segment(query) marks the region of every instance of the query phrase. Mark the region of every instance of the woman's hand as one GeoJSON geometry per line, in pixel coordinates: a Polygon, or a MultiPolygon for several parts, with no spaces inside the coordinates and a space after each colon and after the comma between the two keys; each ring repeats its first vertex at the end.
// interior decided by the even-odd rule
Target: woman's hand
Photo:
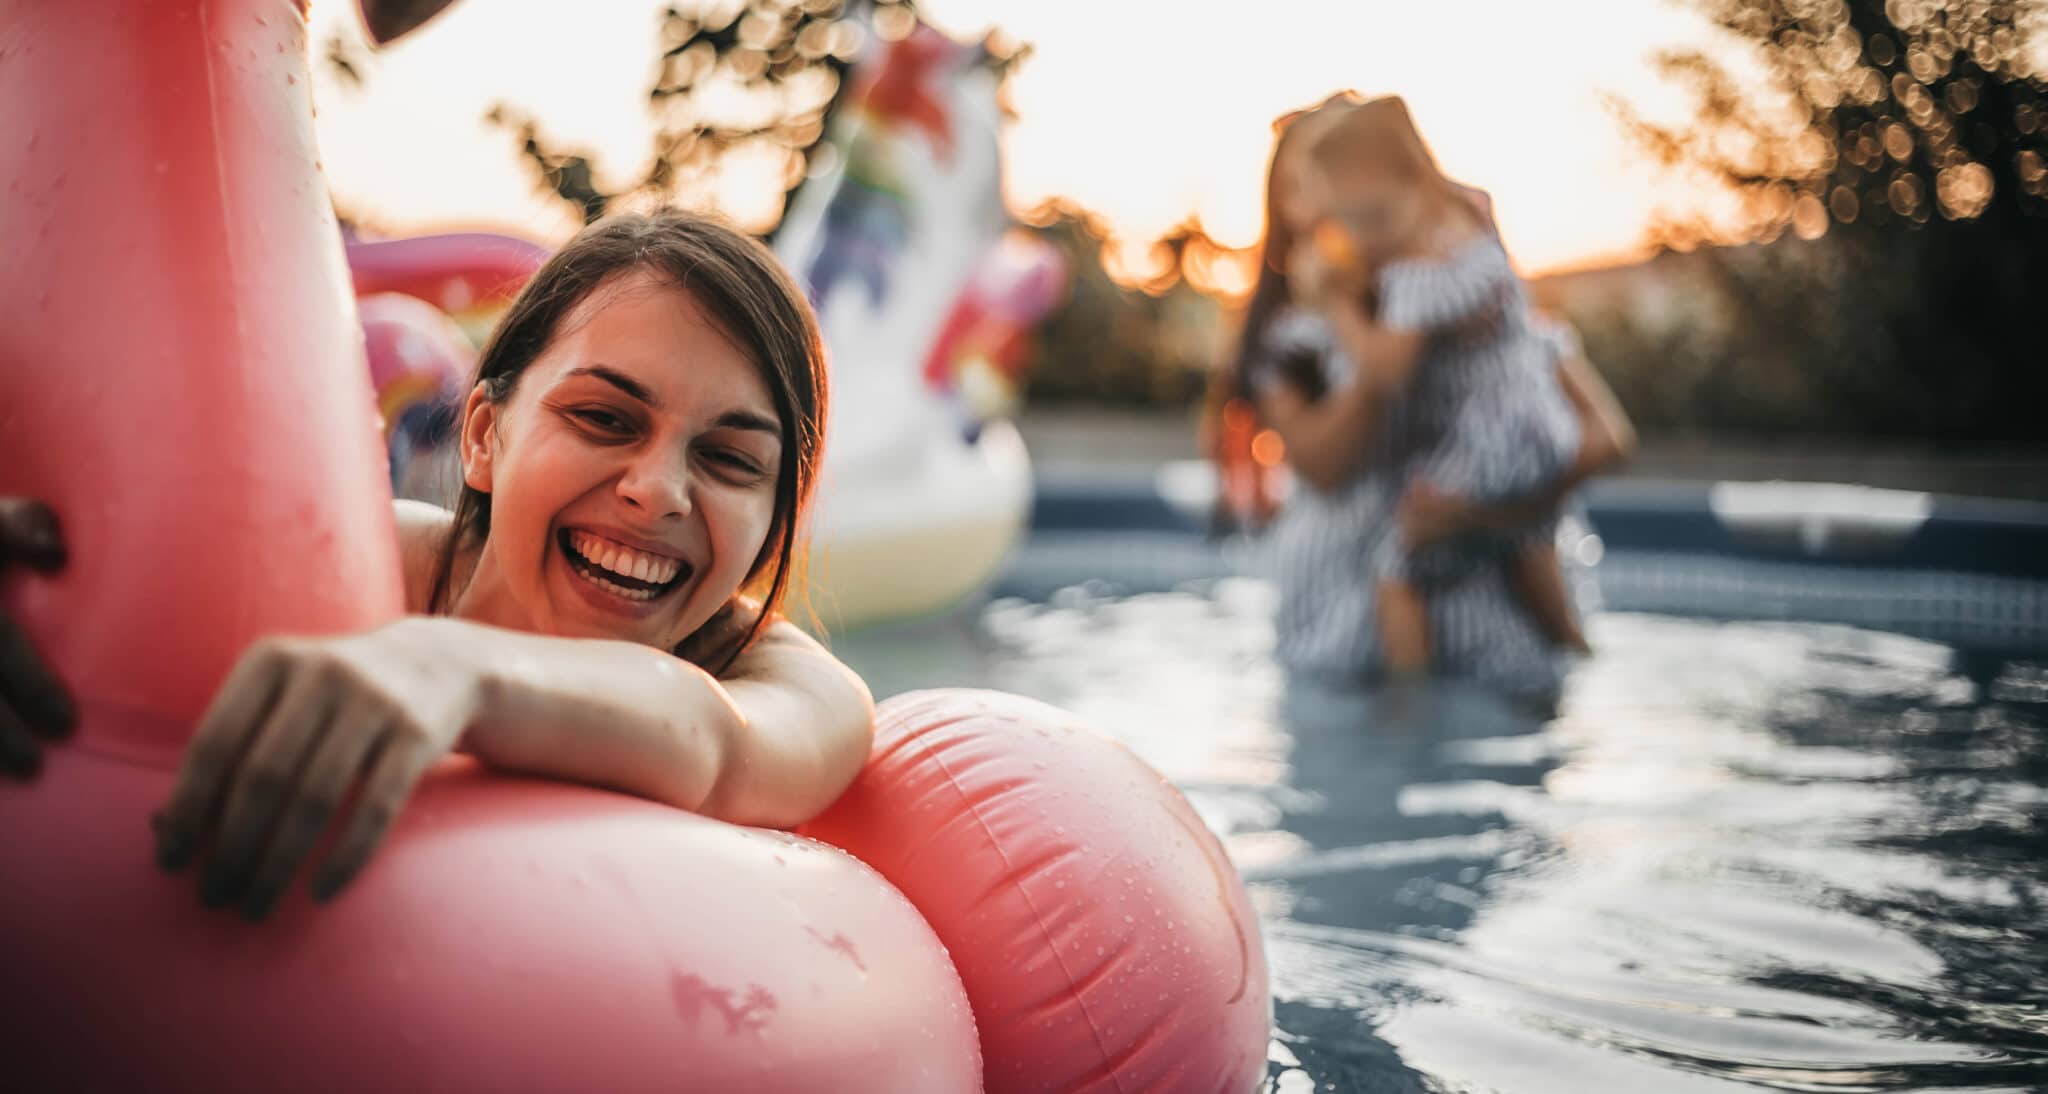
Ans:
{"type": "Polygon", "coordinates": [[[346,802],[354,802],[312,884],[314,899],[327,900],[350,880],[382,838],[423,772],[453,748],[481,705],[481,675],[459,658],[462,644],[439,632],[446,620],[410,617],[372,631],[335,638],[265,638],[245,653],[207,712],[185,756],[170,803],[156,821],[159,861],[168,870],[183,868],[203,846],[207,856],[201,895],[208,907],[236,902],[252,920],[267,913],[346,802]]]}
{"type": "Polygon", "coordinates": [[[1416,551],[1485,527],[1483,510],[1463,496],[1440,489],[1419,476],[1409,482],[1397,504],[1395,518],[1402,532],[1404,545],[1410,551],[1416,551]]]}
{"type": "MultiPolygon", "coordinates": [[[[13,776],[32,777],[40,767],[40,740],[66,736],[75,727],[76,709],[66,690],[33,650],[24,632],[10,619],[0,613],[0,769],[13,776]]],[[[19,562],[41,572],[53,572],[64,565],[66,554],[54,515],[42,503],[16,498],[0,498],[0,570],[19,562]]]]}
{"type": "Polygon", "coordinates": [[[1286,256],[1287,288],[1293,301],[1303,307],[1320,310],[1326,306],[1336,291],[1336,271],[1326,262],[1321,250],[1308,241],[1295,243],[1286,256]]]}

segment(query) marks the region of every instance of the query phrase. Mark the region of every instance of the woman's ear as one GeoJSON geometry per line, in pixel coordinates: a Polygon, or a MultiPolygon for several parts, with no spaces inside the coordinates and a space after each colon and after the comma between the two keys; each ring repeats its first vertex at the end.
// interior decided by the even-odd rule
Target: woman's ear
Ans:
{"type": "Polygon", "coordinates": [[[486,384],[480,381],[474,386],[465,403],[460,436],[460,454],[465,485],[487,495],[492,489],[492,463],[496,439],[495,418],[496,404],[488,395],[486,384]]]}

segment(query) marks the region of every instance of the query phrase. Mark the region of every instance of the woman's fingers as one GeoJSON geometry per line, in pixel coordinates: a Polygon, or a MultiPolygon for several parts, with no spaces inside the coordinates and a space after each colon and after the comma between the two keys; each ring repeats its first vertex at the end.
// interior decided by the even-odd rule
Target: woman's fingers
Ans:
{"type": "Polygon", "coordinates": [[[63,736],[72,729],[76,720],[76,711],[68,692],[33,649],[24,630],[4,615],[0,615],[0,707],[8,708],[29,732],[49,737],[63,736]]]}
{"type": "Polygon", "coordinates": [[[203,834],[220,811],[221,802],[247,748],[262,725],[284,683],[287,664],[267,647],[260,647],[243,656],[211,704],[184,755],[169,803],[156,819],[159,864],[174,871],[189,863],[203,834]]]}
{"type": "Polygon", "coordinates": [[[328,724],[336,708],[336,697],[319,672],[296,672],[255,737],[229,783],[219,826],[215,831],[201,888],[201,900],[210,907],[239,901],[247,887],[272,827],[300,788],[303,766],[324,732],[332,732],[328,724]]]}
{"type": "Polygon", "coordinates": [[[22,777],[32,776],[40,769],[40,749],[35,736],[26,722],[0,697],[0,770],[7,774],[22,777]]]}
{"type": "Polygon", "coordinates": [[[379,747],[364,785],[340,837],[315,876],[312,893],[316,900],[327,901],[349,883],[388,831],[419,778],[439,753],[414,736],[387,731],[379,747]]]}
{"type": "MultiPolygon", "coordinates": [[[[69,694],[32,647],[24,630],[0,613],[0,772],[23,777],[32,775],[41,767],[38,737],[62,737],[75,727],[76,711],[69,694]]],[[[54,513],[41,503],[20,498],[0,497],[0,570],[18,562],[48,573],[61,567],[67,559],[54,513]]]]}
{"type": "Polygon", "coordinates": [[[18,562],[46,572],[60,568],[67,559],[58,523],[52,510],[42,503],[22,498],[0,497],[0,567],[18,562]]]}
{"type": "Polygon", "coordinates": [[[273,825],[271,835],[241,897],[243,915],[252,920],[264,917],[288,887],[301,862],[317,843],[348,794],[385,728],[385,715],[374,708],[359,707],[336,716],[304,762],[301,782],[273,825]]]}

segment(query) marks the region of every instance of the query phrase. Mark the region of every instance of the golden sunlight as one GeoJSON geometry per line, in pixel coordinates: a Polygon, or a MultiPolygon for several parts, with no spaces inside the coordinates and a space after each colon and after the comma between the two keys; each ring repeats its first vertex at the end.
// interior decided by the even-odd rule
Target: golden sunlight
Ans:
{"type": "MultiPolygon", "coordinates": [[[[1005,137],[1007,201],[1019,211],[1060,195],[1100,214],[1120,240],[1112,263],[1139,281],[1154,270],[1151,242],[1194,215],[1218,245],[1245,248],[1257,240],[1263,217],[1261,194],[1273,119],[1340,88],[1404,95],[1449,174],[1493,193],[1503,234],[1524,269],[1542,272],[1636,252],[1653,211],[1693,204],[1629,145],[1600,99],[1612,93],[1655,115],[1678,102],[1648,63],[1654,50],[1702,41],[1704,23],[1671,5],[1605,0],[1543,5],[1487,0],[1450,17],[1432,5],[1359,4],[1350,0],[1277,0],[1201,12],[1162,0],[1109,4],[1094,0],[1054,0],[1026,5],[987,0],[923,0],[924,17],[963,39],[996,27],[1033,47],[1008,88],[1016,116],[1005,137]]],[[[537,196],[512,134],[482,121],[501,102],[530,116],[550,140],[589,150],[605,179],[631,179],[648,163],[650,129],[645,106],[663,0],[598,0],[569,9],[540,0],[459,3],[419,32],[374,57],[363,47],[352,0],[314,0],[311,32],[316,53],[336,38],[368,60],[359,87],[319,64],[314,88],[327,175],[342,209],[392,230],[495,223],[556,240],[575,226],[562,204],[537,196]]],[[[715,202],[752,228],[775,222],[785,163],[773,157],[734,157],[690,199],[715,202]]],[[[1216,292],[1242,291],[1251,272],[1208,255],[1189,271],[1216,292]]],[[[1975,200],[1974,179],[1958,179],[1940,196],[1946,205],[1975,200]]]]}

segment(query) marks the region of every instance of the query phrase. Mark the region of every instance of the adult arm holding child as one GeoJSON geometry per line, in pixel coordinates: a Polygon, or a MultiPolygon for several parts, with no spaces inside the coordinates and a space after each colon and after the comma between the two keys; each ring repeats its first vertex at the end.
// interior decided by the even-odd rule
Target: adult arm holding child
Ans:
{"type": "Polygon", "coordinates": [[[1412,549],[1473,531],[1509,531],[1543,519],[1557,510],[1564,500],[1591,478],[1625,463],[1636,451],[1637,439],[1632,423],[1605,381],[1575,346],[1558,355],[1558,377],[1580,425],[1580,446],[1562,475],[1529,495],[1491,504],[1479,503],[1441,489],[1420,478],[1407,486],[1396,512],[1412,549]]]}
{"type": "Polygon", "coordinates": [[[1404,386],[1427,346],[1424,332],[1392,329],[1374,320],[1364,288],[1341,278],[1323,263],[1312,247],[1297,247],[1289,262],[1290,278],[1303,302],[1319,305],[1337,340],[1359,368],[1351,383],[1336,386],[1324,399],[1313,401],[1289,383],[1272,383],[1259,393],[1258,408],[1264,421],[1282,438],[1292,470],[1309,485],[1326,493],[1338,489],[1362,469],[1387,399],[1404,386]]]}

